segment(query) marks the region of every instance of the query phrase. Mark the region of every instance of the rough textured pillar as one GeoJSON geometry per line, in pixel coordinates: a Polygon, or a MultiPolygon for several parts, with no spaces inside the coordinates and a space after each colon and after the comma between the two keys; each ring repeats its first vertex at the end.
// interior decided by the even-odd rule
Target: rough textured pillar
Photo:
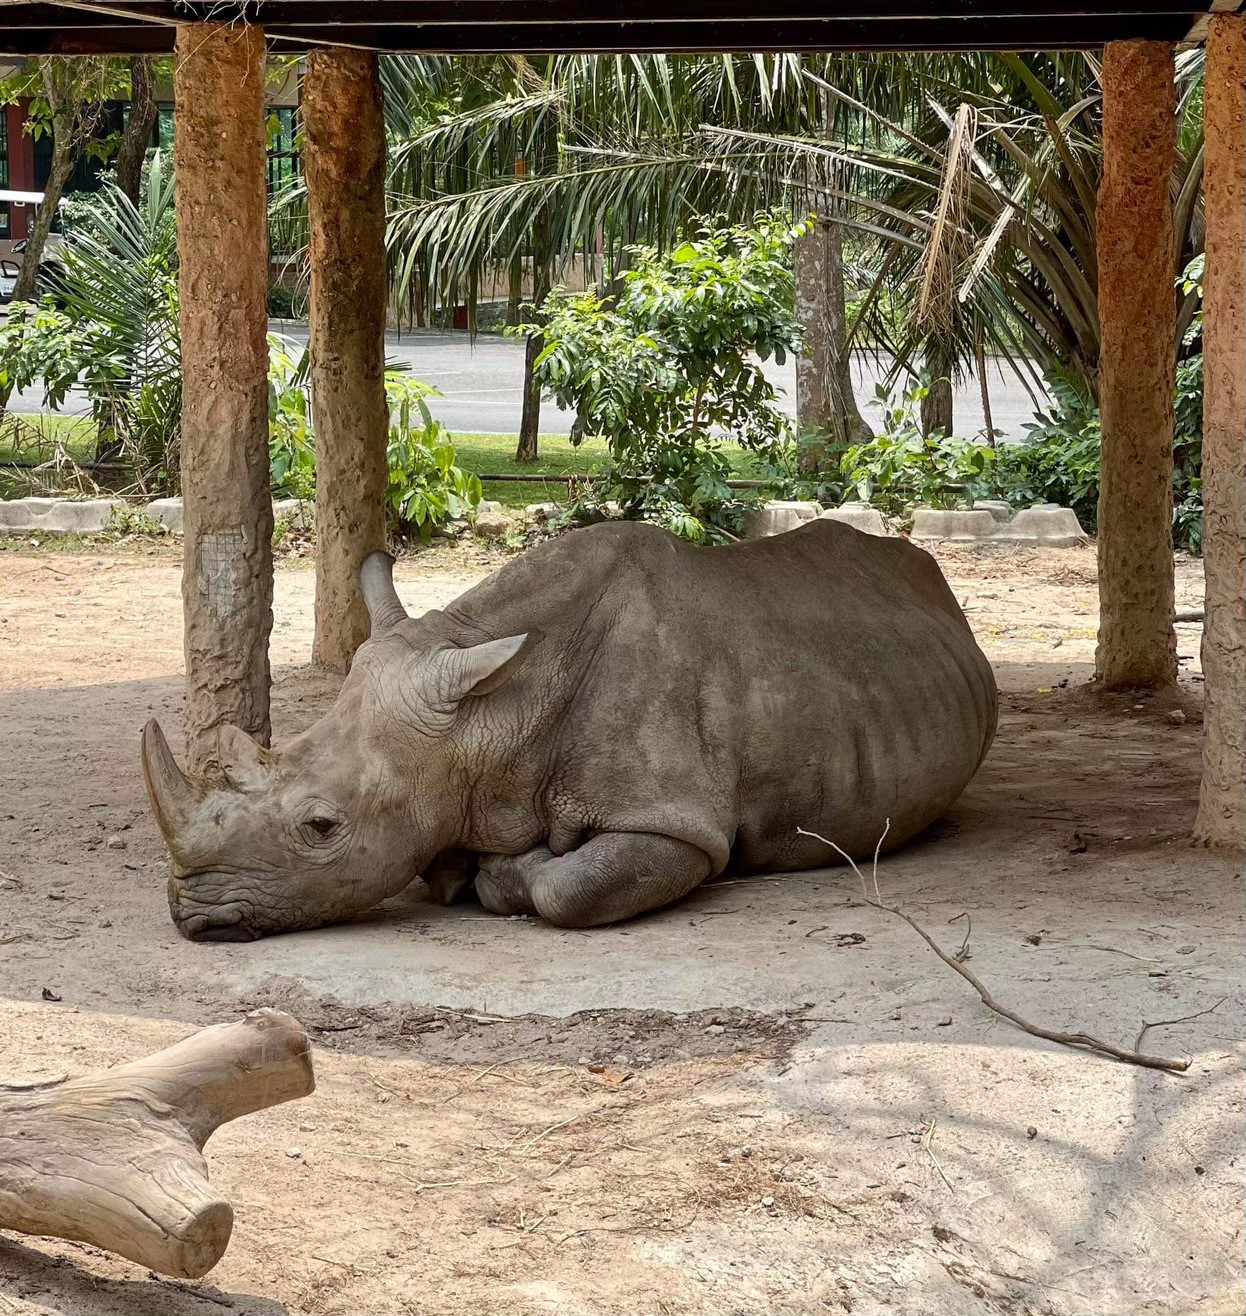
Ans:
{"type": "Polygon", "coordinates": [[[184,607],[188,754],[192,768],[202,767],[213,755],[216,726],[230,722],[267,744],[270,735],[268,642],[272,623],[272,510],[269,492],[266,308],[268,251],[263,74],[265,48],[262,30],[248,24],[196,23],[178,25],[175,62],[175,147],[183,390],[181,470],[185,506],[184,607]]]}
{"type": "Polygon", "coordinates": [[[1109,43],[1103,59],[1103,176],[1097,207],[1098,299],[1101,334],[1099,377],[1102,433],[1098,536],[1100,622],[1096,664],[1104,688],[1159,687],[1175,682],[1174,585],[1171,535],[1175,367],[1175,259],[1170,181],[1175,147],[1174,49],[1169,43],[1129,41],[1109,43]]]}
{"type": "Polygon", "coordinates": [[[1203,457],[1206,593],[1202,659],[1205,681],[1203,774],[1195,835],[1209,843],[1246,847],[1246,16],[1213,15],[1208,36],[1204,110],[1205,140],[1204,204],[1206,225],[1203,328],[1205,382],[1203,457]]]}
{"type": "Polygon", "coordinates": [[[315,632],[313,662],[344,672],[369,632],[368,615],[358,588],[358,572],[364,556],[385,546],[388,412],[384,384],[384,340],[387,290],[385,244],[385,143],[382,98],[376,55],[336,47],[310,53],[302,98],[310,228],[311,301],[310,305],[312,391],[317,448],[315,632]]]}

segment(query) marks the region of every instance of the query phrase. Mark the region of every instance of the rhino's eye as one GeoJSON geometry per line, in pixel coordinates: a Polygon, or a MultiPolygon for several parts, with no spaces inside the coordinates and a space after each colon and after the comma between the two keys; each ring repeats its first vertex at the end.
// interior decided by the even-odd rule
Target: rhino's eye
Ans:
{"type": "Polygon", "coordinates": [[[321,816],[314,816],[306,820],[304,825],[308,832],[316,839],[324,839],[333,833],[339,825],[337,820],[329,817],[321,816]]]}

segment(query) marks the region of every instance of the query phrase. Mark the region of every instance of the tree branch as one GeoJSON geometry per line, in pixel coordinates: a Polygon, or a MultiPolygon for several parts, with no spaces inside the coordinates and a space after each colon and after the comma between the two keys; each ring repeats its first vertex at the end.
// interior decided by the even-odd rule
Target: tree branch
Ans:
{"type": "MultiPolygon", "coordinates": [[[[1168,1058],[1120,1047],[1083,1032],[1067,1032],[1051,1029],[1035,1024],[997,1002],[987,987],[965,964],[943,950],[922,926],[901,908],[883,901],[878,887],[877,870],[879,853],[890,827],[889,818],[875,851],[873,865],[874,898],[869,895],[864,875],[852,857],[835,843],[817,833],[798,827],[798,833],[821,841],[846,860],[860,879],[866,903],[901,919],[913,929],[939,958],[973,987],[986,1007],[1031,1035],[1067,1046],[1086,1049],[1127,1063],[1179,1073],[1188,1071],[1191,1060],[1168,1058]]],[[[1138,1040],[1145,1034],[1145,1027],[1138,1040]]]]}

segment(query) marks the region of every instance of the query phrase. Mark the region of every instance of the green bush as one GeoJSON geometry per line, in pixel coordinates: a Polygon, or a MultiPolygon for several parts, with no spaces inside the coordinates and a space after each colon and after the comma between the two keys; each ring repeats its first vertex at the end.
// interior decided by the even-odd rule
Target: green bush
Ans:
{"type": "Polygon", "coordinates": [[[446,522],[470,515],[481,501],[482,489],[478,476],[464,472],[456,463],[456,454],[448,433],[432,416],[425,399],[437,393],[431,386],[394,372],[386,377],[386,390],[392,411],[387,454],[389,473],[387,500],[391,525],[399,533],[413,526],[426,542],[434,529],[446,522]]]}
{"type": "Polygon", "coordinates": [[[630,248],[630,267],[621,277],[617,296],[556,290],[545,300],[541,326],[521,325],[515,333],[544,335],[534,374],[544,393],[576,414],[572,442],[591,436],[605,439],[610,455],[593,498],[615,498],[625,516],[656,522],[693,542],[715,542],[739,530],[743,505],[726,485],[731,469],[720,440],[726,434],[751,451],[775,460],[791,440],[791,425],[760,365],[771,356],[780,363],[797,348],[798,336],[792,309],[791,247],[800,230],[779,215],[763,215],[752,228],[708,227],[667,253],[644,247],[630,248]]]}
{"type": "MultiPolygon", "coordinates": [[[[1097,532],[1101,431],[1099,410],[1082,398],[1067,380],[1056,379],[1049,383],[1056,404],[1027,427],[1027,440],[1021,444],[999,446],[996,478],[1000,495],[1019,508],[1038,502],[1053,502],[1072,507],[1082,525],[1091,533],[1097,532]]],[[[1173,545],[1195,553],[1201,552],[1203,526],[1201,485],[1203,360],[1201,354],[1190,357],[1178,366],[1175,406],[1173,497],[1173,545]]]]}
{"type": "MultiPolygon", "coordinates": [[[[480,481],[459,468],[450,435],[431,414],[426,401],[437,390],[394,370],[386,374],[385,387],[390,410],[390,425],[387,446],[388,479],[386,502],[391,529],[398,535],[414,529],[426,542],[436,528],[451,520],[470,515],[482,498],[480,481]]],[[[270,335],[269,444],[272,490],[278,496],[314,499],[316,462],[314,423],[309,404],[309,350],[281,336],[270,335]]]]}

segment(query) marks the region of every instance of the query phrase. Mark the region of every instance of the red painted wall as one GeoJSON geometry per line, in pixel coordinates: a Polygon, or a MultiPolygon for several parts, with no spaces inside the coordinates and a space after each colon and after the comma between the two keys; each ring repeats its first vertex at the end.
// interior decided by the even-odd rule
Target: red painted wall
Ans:
{"type": "MultiPolygon", "coordinates": [[[[37,190],[34,178],[34,140],[25,132],[26,102],[22,101],[6,108],[7,117],[9,160],[9,188],[17,190],[37,190]]],[[[15,205],[11,207],[12,222],[11,239],[17,240],[28,236],[28,223],[33,207],[15,205]]]]}

